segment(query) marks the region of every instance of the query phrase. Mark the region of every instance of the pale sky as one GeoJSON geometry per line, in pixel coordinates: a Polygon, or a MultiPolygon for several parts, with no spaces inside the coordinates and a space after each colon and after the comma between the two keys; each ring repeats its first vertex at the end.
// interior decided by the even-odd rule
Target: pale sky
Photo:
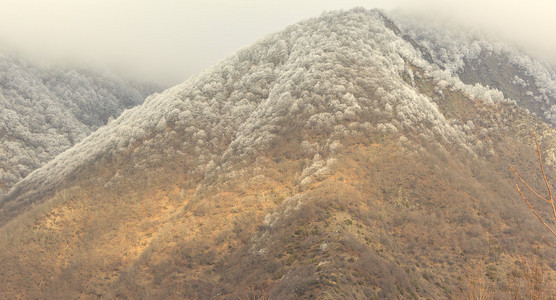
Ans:
{"type": "Polygon", "coordinates": [[[556,61],[556,0],[469,0],[465,1],[443,0],[377,0],[373,1],[351,0],[192,0],[0,0],[0,51],[20,51],[35,58],[55,62],[66,62],[123,72],[138,79],[157,82],[167,86],[181,82],[233,53],[238,49],[251,44],[265,36],[303,19],[319,16],[325,10],[349,9],[357,6],[386,9],[405,8],[432,15],[437,14],[447,15],[471,23],[490,27],[509,37],[528,45],[531,49],[549,56],[556,61]]]}

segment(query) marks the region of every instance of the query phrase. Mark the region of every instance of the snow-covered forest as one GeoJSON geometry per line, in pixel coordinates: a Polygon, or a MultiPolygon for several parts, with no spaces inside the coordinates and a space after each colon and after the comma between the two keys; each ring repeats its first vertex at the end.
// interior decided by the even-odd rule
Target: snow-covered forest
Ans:
{"type": "MultiPolygon", "coordinates": [[[[491,88],[499,89],[506,98],[516,101],[522,106],[533,111],[532,106],[538,106],[536,113],[554,126],[556,125],[556,77],[554,66],[548,62],[538,59],[524,51],[520,46],[497,38],[492,33],[471,27],[464,28],[455,24],[448,24],[440,20],[424,22],[420,19],[404,13],[398,12],[392,14],[392,18],[406,37],[416,41],[419,45],[428,55],[430,62],[437,65],[450,75],[454,77],[461,77],[463,73],[471,70],[481,72],[481,68],[493,61],[488,67],[498,69],[497,81],[488,80],[492,84],[491,88]],[[509,70],[509,74],[503,72],[509,70]],[[507,79],[504,75],[508,75],[507,79]]],[[[481,78],[473,78],[467,83],[481,85],[489,84],[484,82],[488,74],[484,74],[481,78]]],[[[465,88],[468,93],[475,94],[470,88],[465,88]]]]}
{"type": "MultiPolygon", "coordinates": [[[[470,153],[489,152],[489,146],[477,139],[473,123],[461,124],[449,121],[440,112],[434,100],[442,95],[442,89],[458,91],[487,103],[513,103],[514,99],[506,97],[503,91],[479,84],[465,84],[458,78],[458,71],[465,67],[465,62],[485,53],[507,57],[510,64],[516,64],[532,81],[524,84],[518,74],[513,75],[513,85],[535,85],[535,99],[554,109],[555,75],[552,69],[515,49],[476,33],[453,33],[446,28],[423,29],[406,18],[404,22],[377,10],[354,9],[346,12],[334,12],[290,26],[283,31],[271,35],[225,59],[206,71],[162,93],[150,96],[143,105],[127,111],[107,126],[100,129],[29,177],[24,184],[36,186],[53,186],[78,166],[92,162],[100,153],[121,151],[137,140],[145,143],[134,152],[137,169],[148,167],[167,155],[189,155],[195,158],[185,172],[210,174],[227,168],[232,160],[242,160],[272,144],[273,138],[289,128],[305,128],[327,132],[329,136],[327,144],[318,146],[322,149],[333,149],[343,136],[363,131],[380,134],[398,134],[403,144],[411,136],[448,145],[455,145],[470,153]],[[437,83],[437,96],[427,96],[414,85],[417,77],[437,83]],[[182,142],[178,145],[173,142],[179,134],[182,142]],[[165,144],[162,154],[160,144],[165,144]]],[[[70,145],[90,133],[87,125],[97,126],[109,118],[108,111],[121,111],[124,107],[140,102],[142,94],[136,89],[103,81],[97,83],[105,88],[98,91],[88,87],[94,79],[75,74],[58,75],[53,82],[28,75],[28,82],[39,82],[44,93],[36,92],[38,98],[48,103],[43,94],[59,96],[67,92],[77,99],[68,112],[54,115],[47,113],[54,108],[32,105],[20,111],[41,111],[44,122],[45,143],[70,145]],[[103,102],[106,108],[95,114],[94,120],[84,116],[91,102],[103,102]],[[75,124],[75,129],[67,130],[62,124],[75,124]]],[[[51,153],[40,143],[32,144],[33,138],[27,138],[36,154],[13,156],[22,161],[14,161],[15,171],[2,175],[14,183],[38,164],[38,158],[48,159],[46,153],[51,153]]],[[[36,125],[18,126],[25,118],[13,120],[6,118],[12,124],[1,130],[28,130],[36,125]]],[[[3,145],[5,151],[20,152],[17,139],[3,145]]],[[[317,159],[333,163],[322,153],[317,159]]],[[[22,93],[18,102],[25,103],[27,95],[22,93]]],[[[31,137],[34,131],[30,129],[22,137],[31,137]]],[[[546,118],[552,120],[551,110],[546,110],[546,118]]],[[[7,74],[21,74],[13,71],[7,74]]]]}
{"type": "Polygon", "coordinates": [[[154,87],[126,81],[112,74],[98,74],[91,71],[57,67],[49,68],[36,66],[19,57],[0,54],[0,109],[1,113],[0,132],[0,188],[7,189],[30,173],[77,143],[111,119],[117,117],[126,109],[141,104],[146,96],[154,91],[154,87]]]}

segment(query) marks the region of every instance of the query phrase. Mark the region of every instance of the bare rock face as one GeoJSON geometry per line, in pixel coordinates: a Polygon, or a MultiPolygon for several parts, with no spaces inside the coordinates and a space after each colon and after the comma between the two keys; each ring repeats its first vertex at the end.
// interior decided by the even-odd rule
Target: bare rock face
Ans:
{"type": "MultiPolygon", "coordinates": [[[[509,47],[500,48],[504,55],[498,56],[498,43],[476,36],[464,54],[452,53],[445,39],[452,39],[454,45],[469,44],[432,25],[417,24],[406,16],[387,16],[381,11],[357,9],[345,12],[335,12],[295,24],[235,54],[196,77],[145,100],[144,104],[128,110],[16,184],[0,203],[0,264],[0,297],[64,297],[229,299],[236,298],[308,299],[447,298],[462,292],[473,270],[480,270],[495,296],[507,295],[510,275],[520,291],[524,288],[519,261],[529,259],[544,267],[547,276],[554,276],[554,249],[544,243],[545,232],[514,190],[515,182],[509,167],[513,166],[535,186],[543,187],[530,130],[537,131],[544,157],[553,157],[556,135],[548,117],[540,118],[530,113],[529,100],[508,99],[506,95],[514,90],[504,78],[494,78],[491,61],[476,68],[469,62],[485,53],[489,57],[527,56],[509,47]]],[[[553,102],[553,71],[530,58],[536,69],[522,76],[553,102]]],[[[553,168],[546,171],[554,179],[553,168]]]]}

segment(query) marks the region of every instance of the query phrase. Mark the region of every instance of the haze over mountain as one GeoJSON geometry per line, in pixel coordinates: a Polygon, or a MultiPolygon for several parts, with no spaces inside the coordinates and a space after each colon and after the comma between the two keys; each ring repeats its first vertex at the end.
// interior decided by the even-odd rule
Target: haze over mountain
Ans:
{"type": "MultiPolygon", "coordinates": [[[[409,15],[357,9],[329,13],[293,25],[241,50],[194,77],[159,94],[149,96],[143,104],[126,111],[15,185],[0,201],[0,286],[0,298],[62,297],[231,299],[244,297],[354,299],[450,298],[459,293],[469,269],[486,266],[485,276],[497,298],[506,297],[512,277],[519,292],[526,287],[519,266],[523,259],[535,260],[551,279],[555,274],[554,249],[543,242],[544,230],[514,190],[515,180],[508,167],[513,166],[536,187],[541,187],[530,131],[538,132],[548,178],[555,178],[556,146],[555,115],[556,75],[552,66],[485,34],[426,22],[409,15]]],[[[544,286],[547,295],[554,291],[544,286]]]]}
{"type": "Polygon", "coordinates": [[[54,64],[71,62],[103,70],[108,69],[119,74],[146,82],[155,82],[167,87],[177,84],[209,67],[219,60],[243,47],[248,46],[267,34],[278,31],[300,20],[317,16],[325,11],[358,7],[408,10],[416,14],[447,20],[455,20],[494,32],[520,44],[529,50],[546,57],[556,65],[556,21],[554,17],[556,2],[548,0],[511,1],[495,0],[484,1],[478,0],[309,0],[236,0],[232,2],[225,0],[188,1],[170,0],[120,0],[116,2],[89,0],[51,0],[38,2],[34,0],[2,0],[0,4],[0,51],[3,47],[23,52],[28,55],[54,64]]]}
{"type": "Polygon", "coordinates": [[[155,86],[129,82],[109,73],[99,74],[89,71],[58,67],[49,69],[34,65],[20,57],[4,55],[0,53],[0,108],[2,119],[0,128],[0,194],[33,171],[78,142],[111,119],[118,116],[123,110],[141,104],[146,96],[155,91],[155,86]]]}

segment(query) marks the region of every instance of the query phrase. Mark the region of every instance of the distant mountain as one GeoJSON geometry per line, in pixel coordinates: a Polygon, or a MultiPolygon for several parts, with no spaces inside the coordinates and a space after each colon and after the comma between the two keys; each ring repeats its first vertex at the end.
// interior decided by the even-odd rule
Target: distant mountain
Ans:
{"type": "Polygon", "coordinates": [[[19,57],[0,54],[0,108],[1,112],[0,133],[0,193],[52,159],[81,140],[99,127],[106,124],[110,118],[115,118],[124,110],[142,103],[145,97],[155,91],[155,87],[126,81],[112,74],[97,74],[90,71],[65,68],[50,68],[39,67],[19,57]]]}
{"type": "MultiPolygon", "coordinates": [[[[481,36],[471,42],[473,54],[466,53],[467,33],[374,10],[355,9],[345,12],[332,12],[293,25],[242,50],[194,78],[149,98],[141,105],[128,110],[16,184],[0,201],[0,297],[46,298],[209,299],[265,298],[278,299],[437,299],[452,298],[465,293],[469,276],[487,281],[495,297],[505,298],[511,288],[524,293],[526,264],[541,266],[547,279],[555,277],[554,248],[544,243],[545,231],[514,190],[516,181],[509,168],[513,165],[535,188],[542,189],[531,131],[538,133],[548,178],[555,178],[556,131],[552,124],[554,69],[511,47],[490,47],[501,44],[481,36]]],[[[552,287],[545,283],[543,289],[548,296],[552,287]]]]}

